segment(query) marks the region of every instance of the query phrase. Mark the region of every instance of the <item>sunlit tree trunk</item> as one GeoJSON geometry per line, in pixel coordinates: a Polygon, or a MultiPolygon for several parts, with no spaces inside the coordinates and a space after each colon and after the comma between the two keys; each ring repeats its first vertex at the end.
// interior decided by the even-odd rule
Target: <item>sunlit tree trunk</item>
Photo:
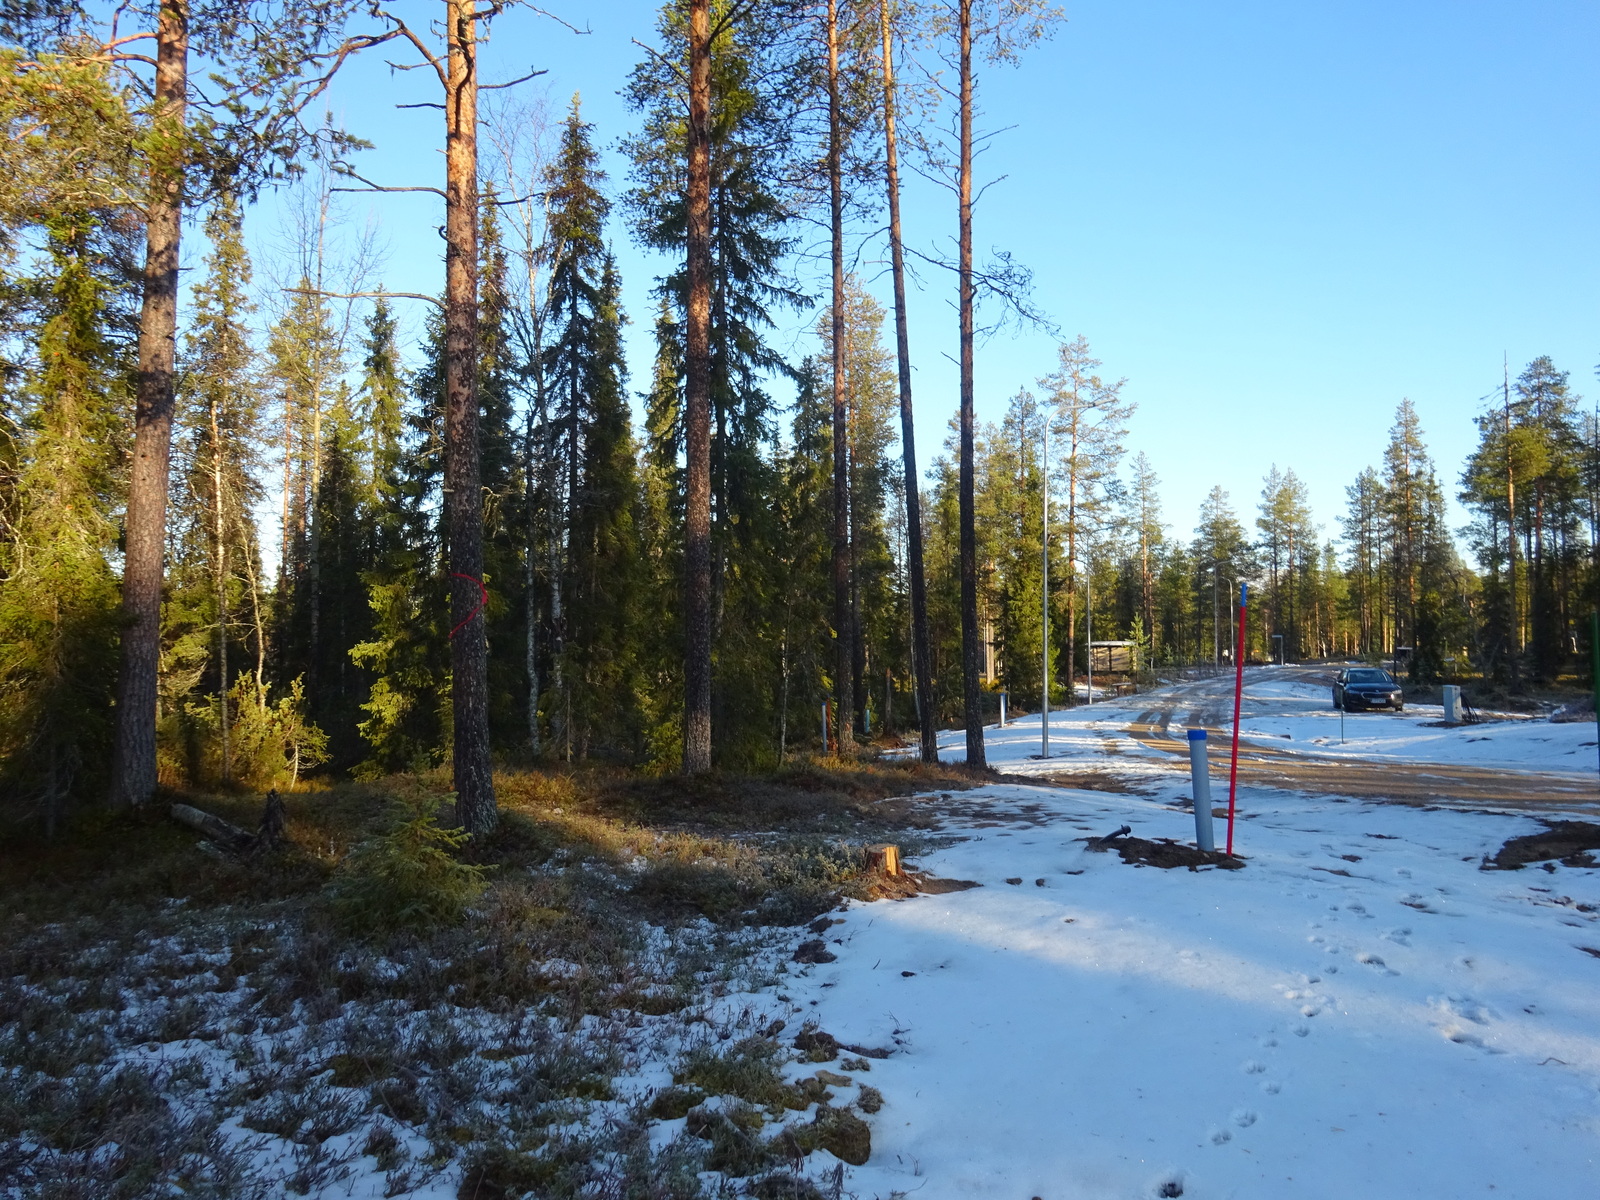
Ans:
{"type": "Polygon", "coordinates": [[[882,63],[884,96],[886,176],[889,212],[889,232],[894,299],[907,539],[907,559],[911,604],[911,645],[913,676],[919,718],[921,758],[926,762],[938,761],[929,639],[919,479],[916,460],[903,246],[901,230],[893,41],[892,0],[882,0],[882,63]]]}
{"type": "Polygon", "coordinates": [[[188,10],[186,0],[161,0],[156,29],[155,120],[168,134],[151,160],[142,305],[139,329],[139,361],[133,454],[129,470],[123,578],[123,615],[110,798],[113,804],[138,805],[151,798],[157,783],[156,737],[163,559],[174,403],[174,370],[180,239],[184,184],[184,137],[187,86],[188,10]]]}
{"type": "Polygon", "coordinates": [[[711,290],[712,262],[710,192],[710,0],[689,0],[689,105],[687,134],[686,305],[685,412],[686,475],[685,584],[686,638],[685,663],[684,770],[687,774],[709,771],[712,757],[710,476],[711,290]]]}
{"type": "Polygon", "coordinates": [[[855,639],[851,591],[849,514],[850,498],[850,449],[847,427],[844,328],[842,141],[837,12],[837,0],[827,0],[826,31],[828,54],[828,134],[827,167],[829,186],[832,276],[832,379],[833,511],[834,666],[833,693],[837,727],[836,739],[839,755],[848,754],[853,743],[854,661],[855,639]]]}
{"type": "Polygon", "coordinates": [[[478,837],[492,830],[497,817],[488,736],[487,651],[482,597],[483,543],[477,380],[478,305],[477,46],[474,0],[447,0],[448,75],[445,99],[446,133],[445,446],[445,498],[452,605],[451,645],[454,777],[458,822],[470,833],[478,837]]]}

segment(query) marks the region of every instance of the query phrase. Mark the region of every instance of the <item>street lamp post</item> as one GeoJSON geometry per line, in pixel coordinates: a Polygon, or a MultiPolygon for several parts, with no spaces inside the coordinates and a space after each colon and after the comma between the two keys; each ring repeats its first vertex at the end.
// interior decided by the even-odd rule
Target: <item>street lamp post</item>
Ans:
{"type": "MultiPolygon", "coordinates": [[[[1214,667],[1220,669],[1219,602],[1217,583],[1220,579],[1230,583],[1230,596],[1237,591],[1237,580],[1235,576],[1225,576],[1216,568],[1231,560],[1214,558],[1206,564],[1211,570],[1212,575],[1213,609],[1213,649],[1214,667]]],[[[1236,632],[1230,622],[1230,635],[1233,642],[1237,642],[1236,632]]],[[[1233,652],[1237,654],[1236,644],[1233,652]]]]}

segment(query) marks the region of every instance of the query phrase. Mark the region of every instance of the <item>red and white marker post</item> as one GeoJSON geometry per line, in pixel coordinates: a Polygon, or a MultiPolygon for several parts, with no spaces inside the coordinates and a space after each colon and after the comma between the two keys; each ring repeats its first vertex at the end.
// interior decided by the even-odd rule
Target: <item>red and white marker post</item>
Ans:
{"type": "Polygon", "coordinates": [[[1241,583],[1238,611],[1238,630],[1235,649],[1236,681],[1233,731],[1230,764],[1230,778],[1226,853],[1232,857],[1233,849],[1237,778],[1237,769],[1242,690],[1247,604],[1247,583],[1241,583]]]}

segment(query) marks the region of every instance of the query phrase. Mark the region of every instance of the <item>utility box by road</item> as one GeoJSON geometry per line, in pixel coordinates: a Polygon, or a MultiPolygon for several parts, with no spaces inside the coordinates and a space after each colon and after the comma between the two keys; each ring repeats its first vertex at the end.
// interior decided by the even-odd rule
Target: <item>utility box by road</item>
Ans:
{"type": "Polygon", "coordinates": [[[1461,688],[1456,685],[1444,685],[1442,689],[1442,698],[1444,713],[1444,719],[1447,724],[1455,724],[1460,723],[1460,710],[1461,688]]]}

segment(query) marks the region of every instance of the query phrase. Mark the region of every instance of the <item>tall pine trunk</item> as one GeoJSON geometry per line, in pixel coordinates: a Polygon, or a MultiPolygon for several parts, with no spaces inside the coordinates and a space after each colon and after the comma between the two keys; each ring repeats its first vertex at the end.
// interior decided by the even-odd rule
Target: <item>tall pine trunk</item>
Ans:
{"type": "Polygon", "coordinates": [[[687,278],[685,385],[686,500],[685,537],[685,663],[684,772],[709,772],[712,757],[710,475],[710,339],[712,255],[710,197],[710,0],[689,0],[689,108],[687,134],[686,274],[687,278]]]}
{"type": "Polygon", "coordinates": [[[972,169],[973,133],[972,0],[958,0],[959,71],[959,210],[958,251],[960,350],[959,542],[960,547],[962,646],[967,764],[979,768],[987,767],[980,697],[980,641],[977,606],[975,507],[974,384],[974,288],[972,265],[972,169]]]}
{"type": "Polygon", "coordinates": [[[850,455],[845,388],[842,153],[842,125],[838,45],[837,0],[827,0],[826,29],[828,56],[828,134],[827,169],[829,184],[832,273],[832,349],[833,546],[832,569],[834,596],[834,669],[833,694],[837,725],[836,740],[839,755],[848,754],[853,743],[855,685],[855,641],[850,572],[850,455]]]}
{"type": "Polygon", "coordinates": [[[123,615],[110,798],[114,805],[138,805],[151,798],[157,783],[156,737],[163,559],[174,402],[174,370],[180,239],[185,170],[183,130],[186,116],[188,9],[186,0],[161,0],[156,30],[155,119],[170,132],[153,158],[147,216],[147,244],[139,334],[135,434],[126,517],[123,586],[123,615]]]}
{"type": "Polygon", "coordinates": [[[889,233],[896,327],[896,340],[907,535],[907,562],[911,596],[911,645],[913,676],[919,721],[921,758],[925,762],[938,762],[929,640],[919,480],[916,459],[904,261],[901,227],[893,49],[892,0],[883,0],[882,18],[886,177],[889,212],[889,233]]]}
{"type": "Polygon", "coordinates": [[[452,606],[451,645],[454,777],[458,821],[469,834],[482,837],[494,827],[497,816],[488,737],[487,655],[483,591],[483,543],[477,379],[478,301],[477,61],[475,0],[447,0],[448,77],[445,100],[446,130],[445,471],[445,499],[452,606]]]}

